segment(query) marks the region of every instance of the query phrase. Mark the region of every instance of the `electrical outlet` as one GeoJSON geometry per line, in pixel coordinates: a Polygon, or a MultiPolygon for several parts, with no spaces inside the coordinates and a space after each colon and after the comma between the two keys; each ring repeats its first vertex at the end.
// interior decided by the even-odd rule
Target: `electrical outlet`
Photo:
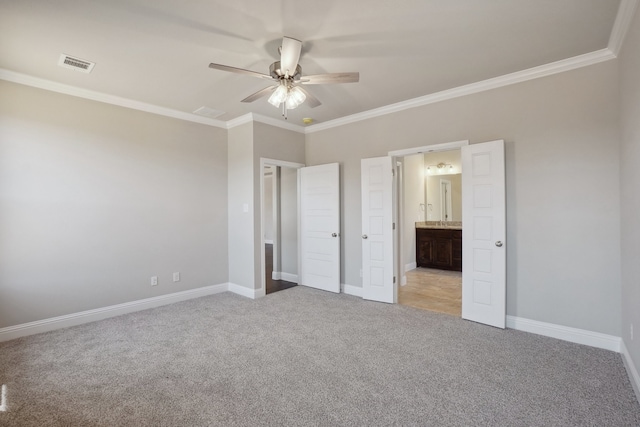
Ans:
{"type": "Polygon", "coordinates": [[[630,326],[630,338],[633,342],[633,323],[631,323],[630,326]]]}
{"type": "Polygon", "coordinates": [[[152,276],[151,279],[151,286],[157,286],[158,284],[158,277],[156,276],[152,276]]]}
{"type": "Polygon", "coordinates": [[[173,282],[179,282],[180,280],[180,273],[178,272],[174,272],[173,275],[173,282]]]}

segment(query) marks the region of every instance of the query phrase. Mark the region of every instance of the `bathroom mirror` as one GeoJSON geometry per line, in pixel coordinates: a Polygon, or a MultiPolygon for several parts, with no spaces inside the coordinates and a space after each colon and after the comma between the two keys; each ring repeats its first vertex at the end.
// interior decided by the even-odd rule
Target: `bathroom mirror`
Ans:
{"type": "Polygon", "coordinates": [[[460,150],[453,150],[444,152],[428,153],[424,154],[425,198],[425,221],[462,221],[461,172],[460,150]]]}

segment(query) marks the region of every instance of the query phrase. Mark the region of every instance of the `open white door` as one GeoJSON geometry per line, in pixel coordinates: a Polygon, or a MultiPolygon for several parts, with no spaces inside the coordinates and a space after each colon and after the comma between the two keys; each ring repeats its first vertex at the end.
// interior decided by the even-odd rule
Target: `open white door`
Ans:
{"type": "Polygon", "coordinates": [[[462,318],[505,329],[506,309],[506,241],[504,141],[500,140],[461,147],[463,201],[462,206],[463,244],[462,318]]]}
{"type": "Polygon", "coordinates": [[[371,300],[389,303],[394,303],[396,294],[395,289],[393,247],[393,221],[392,212],[393,165],[391,157],[361,159],[362,210],[362,236],[363,298],[371,300]]]}
{"type": "Polygon", "coordinates": [[[336,293],[340,293],[340,205],[339,182],[339,167],[337,163],[302,168],[298,170],[300,185],[300,268],[299,284],[336,293]]]}

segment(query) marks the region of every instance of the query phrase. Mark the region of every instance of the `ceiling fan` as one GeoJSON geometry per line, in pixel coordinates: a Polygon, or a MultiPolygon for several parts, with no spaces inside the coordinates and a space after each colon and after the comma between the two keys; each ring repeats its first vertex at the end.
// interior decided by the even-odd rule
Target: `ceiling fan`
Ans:
{"type": "Polygon", "coordinates": [[[264,74],[248,70],[210,62],[209,68],[235,73],[248,75],[263,79],[271,80],[277,84],[265,88],[245,98],[241,102],[252,102],[270,94],[268,102],[276,107],[282,107],[282,114],[287,120],[287,110],[296,108],[306,100],[312,109],[322,104],[319,100],[300,85],[321,84],[350,83],[359,81],[359,72],[332,73],[302,76],[302,69],[298,62],[301,55],[302,41],[288,37],[283,37],[282,44],[278,51],[282,58],[269,66],[269,74],[264,74]]]}

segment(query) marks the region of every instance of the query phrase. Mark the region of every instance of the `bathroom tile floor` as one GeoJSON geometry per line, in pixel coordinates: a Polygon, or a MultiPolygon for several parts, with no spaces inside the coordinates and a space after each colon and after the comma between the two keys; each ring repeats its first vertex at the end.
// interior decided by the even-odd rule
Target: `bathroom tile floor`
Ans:
{"type": "Polygon", "coordinates": [[[461,297],[462,273],[460,272],[423,268],[417,268],[406,273],[407,279],[407,284],[399,287],[398,294],[398,303],[404,305],[453,315],[457,316],[461,316],[461,297]]]}

